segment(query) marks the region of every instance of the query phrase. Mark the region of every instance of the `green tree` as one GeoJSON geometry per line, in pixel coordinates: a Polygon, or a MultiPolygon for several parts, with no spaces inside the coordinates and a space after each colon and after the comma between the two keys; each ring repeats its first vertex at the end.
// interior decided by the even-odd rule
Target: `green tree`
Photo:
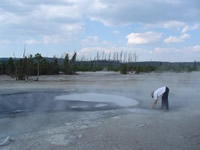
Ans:
{"type": "Polygon", "coordinates": [[[65,74],[69,74],[70,70],[69,59],[69,55],[67,54],[65,55],[64,64],[64,72],[65,74]]]}
{"type": "Polygon", "coordinates": [[[27,81],[29,76],[34,74],[34,66],[33,57],[31,54],[27,59],[27,81]]]}
{"type": "Polygon", "coordinates": [[[6,74],[6,63],[2,63],[1,66],[1,74],[6,74]]]}
{"type": "Polygon", "coordinates": [[[16,63],[16,71],[17,69],[16,74],[16,80],[25,80],[26,78],[26,66],[25,59],[19,59],[16,63]]]}
{"type": "Polygon", "coordinates": [[[70,62],[70,74],[75,74],[76,72],[76,51],[72,57],[71,61],[70,62]]]}
{"type": "Polygon", "coordinates": [[[127,74],[128,69],[128,65],[126,64],[122,64],[120,67],[120,73],[123,74],[127,74]]]}
{"type": "Polygon", "coordinates": [[[44,58],[42,58],[40,62],[40,74],[43,75],[52,74],[52,70],[51,72],[52,68],[53,67],[51,67],[49,62],[44,58]]]}
{"type": "Polygon", "coordinates": [[[2,74],[1,62],[0,65],[0,74],[2,74]]]}
{"type": "Polygon", "coordinates": [[[53,72],[51,73],[55,74],[59,74],[59,67],[58,60],[55,56],[52,64],[53,72]]]}
{"type": "Polygon", "coordinates": [[[12,57],[10,57],[7,63],[6,68],[6,73],[9,75],[14,75],[15,71],[15,66],[14,61],[12,57]]]}

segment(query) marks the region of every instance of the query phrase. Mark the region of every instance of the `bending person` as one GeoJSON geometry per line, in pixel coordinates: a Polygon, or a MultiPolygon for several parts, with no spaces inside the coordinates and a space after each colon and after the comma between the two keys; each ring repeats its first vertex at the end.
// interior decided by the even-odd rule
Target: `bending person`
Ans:
{"type": "Polygon", "coordinates": [[[153,97],[155,101],[154,102],[152,106],[153,110],[155,107],[155,106],[157,103],[159,97],[162,96],[162,100],[161,109],[162,109],[166,108],[164,109],[169,110],[169,108],[168,104],[169,106],[168,102],[169,88],[165,86],[163,87],[161,87],[152,92],[151,97],[152,95],[152,99],[153,97]]]}

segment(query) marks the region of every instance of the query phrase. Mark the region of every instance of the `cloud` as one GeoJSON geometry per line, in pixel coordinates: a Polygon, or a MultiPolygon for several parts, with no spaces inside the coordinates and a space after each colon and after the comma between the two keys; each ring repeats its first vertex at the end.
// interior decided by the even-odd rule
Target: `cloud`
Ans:
{"type": "Polygon", "coordinates": [[[171,21],[160,22],[152,24],[146,24],[145,27],[148,28],[162,28],[170,30],[174,30],[181,31],[186,25],[186,23],[174,20],[169,20],[171,21]]]}
{"type": "Polygon", "coordinates": [[[113,45],[112,44],[112,42],[104,40],[103,42],[102,40],[102,44],[109,46],[113,45]]]}
{"type": "Polygon", "coordinates": [[[84,46],[94,46],[98,44],[98,40],[99,40],[98,36],[89,36],[85,38],[86,39],[81,40],[81,44],[84,46]]]}
{"type": "Polygon", "coordinates": [[[185,39],[190,38],[190,35],[188,34],[184,34],[179,37],[171,36],[165,39],[164,42],[167,43],[179,43],[184,41],[185,39]]]}
{"type": "Polygon", "coordinates": [[[12,42],[8,40],[0,40],[0,44],[5,45],[6,44],[10,44],[12,42]]]}
{"type": "Polygon", "coordinates": [[[162,22],[154,24],[148,24],[144,26],[147,28],[162,28],[170,30],[174,30],[179,31],[182,33],[185,33],[191,31],[197,30],[199,28],[199,24],[189,25],[186,23],[178,21],[173,20],[173,21],[162,22]]]}
{"type": "Polygon", "coordinates": [[[197,45],[192,47],[193,51],[198,52],[200,52],[200,45],[197,45]]]}
{"type": "Polygon", "coordinates": [[[198,0],[193,0],[189,1],[185,0],[163,0],[165,1],[157,0],[139,0],[141,1],[126,0],[125,2],[120,0],[112,0],[108,1],[104,0],[99,0],[98,2],[105,5],[104,6],[104,7],[98,9],[98,12],[96,9],[92,9],[88,14],[89,18],[93,20],[101,22],[106,25],[112,26],[121,25],[125,25],[133,23],[154,23],[165,22],[173,20],[178,20],[181,22],[192,22],[199,21],[198,16],[200,15],[200,11],[198,7],[200,3],[198,0]]]}
{"type": "Polygon", "coordinates": [[[64,5],[60,5],[46,4],[39,4],[38,7],[30,14],[36,18],[38,18],[36,17],[40,18],[42,14],[43,16],[43,18],[46,19],[53,19],[57,18],[64,19],[75,20],[81,17],[82,14],[78,11],[78,6],[76,5],[67,5],[69,4],[64,5]]]}
{"type": "Polygon", "coordinates": [[[186,25],[182,30],[182,33],[186,33],[186,32],[195,30],[199,28],[199,26],[200,25],[196,24],[192,26],[190,26],[186,25]]]}
{"type": "Polygon", "coordinates": [[[165,23],[163,23],[163,27],[167,29],[175,29],[173,28],[177,29],[184,28],[182,27],[186,26],[186,24],[182,22],[178,21],[169,21],[165,23]]]}
{"type": "Polygon", "coordinates": [[[200,55],[198,53],[200,52],[199,45],[195,45],[197,46],[180,47],[180,48],[171,47],[169,48],[157,47],[152,50],[152,56],[153,60],[169,61],[174,62],[179,62],[188,61],[192,62],[190,61],[200,60],[200,55]]]}
{"type": "Polygon", "coordinates": [[[8,12],[5,12],[0,9],[0,24],[4,25],[11,24],[21,24],[23,21],[24,17],[22,16],[17,16],[16,14],[8,12]]]}
{"type": "Polygon", "coordinates": [[[83,28],[81,23],[72,23],[68,24],[64,24],[60,25],[61,32],[62,31],[63,31],[67,33],[68,32],[79,33],[82,29],[83,28]]]}
{"type": "Polygon", "coordinates": [[[116,30],[115,31],[114,29],[113,34],[120,34],[120,31],[116,30]]]}
{"type": "Polygon", "coordinates": [[[0,6],[0,26],[2,30],[3,34],[12,37],[20,35],[24,40],[28,38],[33,38],[44,37],[44,43],[52,43],[48,41],[52,41],[54,43],[64,42],[62,39],[74,39],[83,29],[82,19],[83,15],[79,10],[79,6],[78,1],[74,0],[75,1],[69,0],[51,0],[47,1],[47,0],[42,1],[37,0],[33,1],[19,0],[20,1],[6,0],[8,1],[3,1],[3,5],[0,6]]]}
{"type": "MultiPolygon", "coordinates": [[[[135,23],[141,23],[143,24],[150,23],[169,22],[164,25],[167,28],[180,27],[184,28],[182,32],[194,30],[197,26],[190,27],[184,26],[184,22],[199,22],[200,10],[198,7],[200,3],[199,0],[190,0],[192,1],[184,0],[139,0],[141,1],[126,0],[125,2],[120,0],[83,0],[42,0],[44,1],[36,0],[33,1],[21,0],[16,1],[12,0],[5,0],[1,2],[0,11],[0,27],[3,32],[12,36],[16,36],[20,34],[24,36],[26,40],[31,32],[32,38],[35,36],[52,35],[58,35],[62,34],[63,38],[75,37],[82,31],[84,30],[84,18],[88,18],[102,23],[106,25],[114,26],[119,25],[125,25],[135,23]]],[[[119,34],[119,31],[113,31],[114,34],[119,34]]]]}
{"type": "Polygon", "coordinates": [[[26,39],[25,44],[30,45],[35,45],[40,44],[40,42],[36,40],[32,39],[28,40],[27,41],[26,39]]]}
{"type": "Polygon", "coordinates": [[[161,35],[161,33],[153,32],[147,32],[143,33],[132,33],[128,35],[127,36],[128,42],[126,43],[136,45],[141,44],[145,44],[154,43],[160,40],[161,38],[162,33],[161,35]]]}
{"type": "Polygon", "coordinates": [[[61,43],[65,42],[65,39],[59,35],[45,35],[43,38],[43,43],[46,44],[54,44],[61,43]]]}

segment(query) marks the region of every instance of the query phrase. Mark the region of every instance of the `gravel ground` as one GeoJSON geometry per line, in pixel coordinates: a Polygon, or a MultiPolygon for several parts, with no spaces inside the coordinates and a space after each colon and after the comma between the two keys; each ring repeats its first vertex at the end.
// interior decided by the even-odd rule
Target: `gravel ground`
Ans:
{"type": "Polygon", "coordinates": [[[75,76],[41,76],[40,82],[28,81],[16,81],[6,76],[0,76],[0,95],[10,94],[14,95],[25,92],[33,92],[52,91],[67,92],[74,91],[83,93],[87,92],[107,94],[123,96],[138,100],[139,104],[135,107],[105,110],[79,111],[43,112],[36,112],[25,114],[24,113],[14,114],[8,116],[0,117],[0,144],[9,136],[8,141],[6,141],[6,145],[0,146],[0,149],[7,150],[60,150],[64,149],[77,150],[83,149],[92,150],[147,150],[200,150],[200,101],[199,99],[200,95],[199,91],[200,87],[200,72],[184,73],[159,73],[119,75],[118,73],[98,72],[96,73],[81,73],[75,76]],[[150,96],[151,91],[163,85],[169,86],[170,90],[169,101],[170,107],[170,111],[166,112],[159,109],[160,102],[155,110],[150,109],[153,101],[150,96]]]}

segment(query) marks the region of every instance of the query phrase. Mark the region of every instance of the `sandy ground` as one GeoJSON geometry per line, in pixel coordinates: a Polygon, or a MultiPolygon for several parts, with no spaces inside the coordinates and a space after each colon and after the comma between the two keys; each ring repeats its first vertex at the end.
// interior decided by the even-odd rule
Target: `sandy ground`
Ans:
{"type": "Polygon", "coordinates": [[[110,110],[94,111],[75,111],[59,112],[41,113],[21,114],[13,115],[0,118],[0,145],[8,135],[10,137],[6,145],[0,146],[1,150],[60,150],[64,149],[77,150],[134,150],[200,150],[200,95],[199,91],[200,87],[200,72],[184,73],[154,73],[135,75],[136,74],[122,75],[118,73],[99,72],[97,73],[83,73],[73,76],[41,76],[39,82],[16,81],[6,76],[0,76],[0,95],[10,94],[14,94],[33,91],[68,91],[85,93],[92,92],[90,93],[108,94],[121,96],[125,96],[132,99],[136,99],[139,103],[136,107],[110,110]],[[160,102],[155,110],[150,109],[153,102],[150,96],[151,91],[166,84],[170,89],[169,102],[171,110],[167,112],[159,110],[160,102]]]}

